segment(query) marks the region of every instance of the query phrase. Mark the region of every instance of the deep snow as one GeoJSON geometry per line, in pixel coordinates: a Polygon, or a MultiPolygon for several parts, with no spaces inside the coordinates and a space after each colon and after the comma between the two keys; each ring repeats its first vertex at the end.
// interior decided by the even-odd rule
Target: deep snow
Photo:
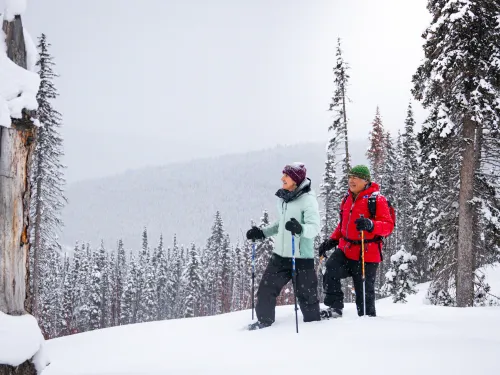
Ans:
{"type": "MultiPolygon", "coordinates": [[[[245,311],[210,317],[185,319],[123,326],[75,335],[49,341],[47,345],[52,362],[42,375],[99,374],[270,374],[285,373],[304,374],[309,373],[395,375],[427,375],[494,374],[500,371],[498,356],[500,352],[500,307],[479,307],[462,309],[432,306],[424,303],[426,284],[422,284],[417,295],[409,296],[407,305],[393,304],[390,299],[377,301],[378,318],[358,318],[353,305],[347,304],[344,317],[336,320],[310,323],[299,322],[299,334],[295,334],[293,306],[285,306],[277,308],[277,321],[271,328],[250,332],[242,329],[251,321],[251,311],[245,311]]],[[[500,292],[500,265],[487,271],[493,294],[500,292]]]]}

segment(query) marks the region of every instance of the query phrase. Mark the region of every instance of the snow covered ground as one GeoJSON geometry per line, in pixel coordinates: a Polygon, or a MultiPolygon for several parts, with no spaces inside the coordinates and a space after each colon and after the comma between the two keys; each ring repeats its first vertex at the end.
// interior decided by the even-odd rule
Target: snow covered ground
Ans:
{"type": "MultiPolygon", "coordinates": [[[[310,323],[299,322],[299,334],[295,333],[294,311],[292,305],[277,308],[277,321],[271,328],[251,332],[241,329],[252,320],[250,310],[211,317],[197,318],[132,325],[85,333],[48,341],[47,346],[52,363],[42,375],[97,374],[101,375],[118,374],[244,374],[319,373],[323,374],[422,375],[498,374],[500,370],[498,359],[500,352],[500,307],[479,307],[462,309],[431,306],[424,303],[426,285],[422,284],[418,294],[410,297],[407,305],[394,304],[388,299],[377,302],[378,318],[358,318],[353,305],[347,305],[344,317],[336,320],[310,323]]],[[[492,287],[492,294],[500,295],[500,266],[487,268],[488,281],[492,287]]]]}

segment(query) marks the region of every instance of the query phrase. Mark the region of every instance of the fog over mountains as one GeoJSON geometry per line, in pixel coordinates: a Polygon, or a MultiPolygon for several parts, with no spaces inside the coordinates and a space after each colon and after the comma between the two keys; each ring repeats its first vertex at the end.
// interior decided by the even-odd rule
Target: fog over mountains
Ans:
{"type": "MultiPolygon", "coordinates": [[[[92,246],[98,246],[102,239],[107,248],[113,249],[118,239],[122,238],[127,249],[140,249],[142,230],[147,227],[151,247],[155,247],[162,233],[165,242],[169,247],[175,234],[181,244],[188,245],[193,242],[200,246],[204,246],[209,235],[216,210],[220,211],[232,243],[242,239],[252,219],[258,222],[264,210],[268,210],[272,219],[276,218],[276,191],[280,186],[280,180],[283,166],[294,161],[300,161],[305,163],[317,195],[324,167],[326,142],[283,146],[250,153],[229,155],[130,171],[115,176],[79,182],[69,185],[66,193],[69,203],[62,213],[65,226],[62,236],[62,245],[67,248],[72,248],[76,241],[90,242],[92,246]]],[[[365,153],[368,143],[359,141],[350,143],[350,150],[354,163],[366,163],[365,153]]]]}

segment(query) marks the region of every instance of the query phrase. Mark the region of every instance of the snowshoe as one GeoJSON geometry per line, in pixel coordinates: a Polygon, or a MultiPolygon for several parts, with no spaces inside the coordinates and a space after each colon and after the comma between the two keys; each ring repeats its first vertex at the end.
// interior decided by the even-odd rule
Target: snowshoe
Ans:
{"type": "Polygon", "coordinates": [[[258,321],[248,325],[248,330],[256,330],[266,328],[272,325],[269,323],[267,323],[258,321]]]}
{"type": "Polygon", "coordinates": [[[340,309],[330,307],[326,309],[320,311],[320,316],[322,320],[326,320],[331,319],[338,318],[342,317],[342,310],[340,309]]]}

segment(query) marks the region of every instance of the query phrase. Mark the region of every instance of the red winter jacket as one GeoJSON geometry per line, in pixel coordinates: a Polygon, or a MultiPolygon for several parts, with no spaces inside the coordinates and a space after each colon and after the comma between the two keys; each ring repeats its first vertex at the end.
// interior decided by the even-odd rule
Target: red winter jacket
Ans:
{"type": "MultiPolygon", "coordinates": [[[[361,241],[361,232],[356,230],[356,226],[355,221],[363,215],[373,221],[374,227],[372,233],[365,231],[364,235],[365,240],[369,240],[379,236],[387,237],[393,231],[394,225],[386,198],[381,195],[377,196],[376,214],[376,218],[370,218],[370,213],[368,207],[368,199],[373,192],[379,192],[379,185],[372,182],[367,188],[359,193],[355,200],[353,200],[353,195],[350,191],[343,205],[341,202],[341,214],[342,219],[333,233],[332,232],[331,238],[339,241],[339,247],[345,254],[348,259],[359,260],[361,252],[361,245],[348,242],[346,239],[357,241],[361,241]]],[[[365,262],[377,263],[381,262],[382,242],[365,243],[365,262]]]]}

